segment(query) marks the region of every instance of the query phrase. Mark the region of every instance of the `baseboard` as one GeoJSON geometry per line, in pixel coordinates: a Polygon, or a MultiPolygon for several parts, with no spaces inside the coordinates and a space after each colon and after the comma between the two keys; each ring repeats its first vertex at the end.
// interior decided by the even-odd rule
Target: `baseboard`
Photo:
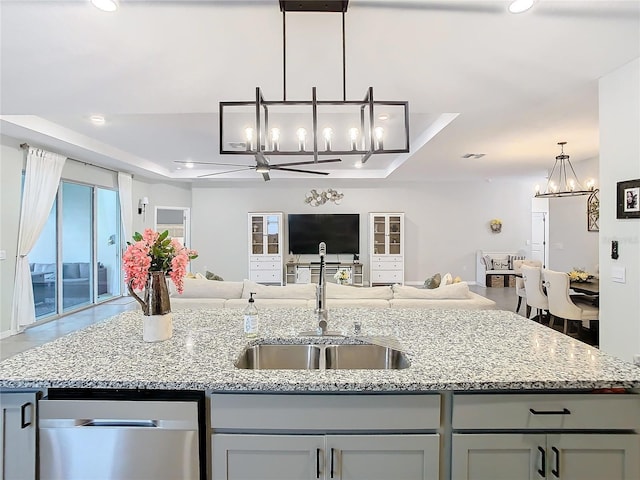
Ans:
{"type": "Polygon", "coordinates": [[[0,332],[0,340],[3,339],[7,338],[13,335],[10,329],[6,331],[0,332]]]}

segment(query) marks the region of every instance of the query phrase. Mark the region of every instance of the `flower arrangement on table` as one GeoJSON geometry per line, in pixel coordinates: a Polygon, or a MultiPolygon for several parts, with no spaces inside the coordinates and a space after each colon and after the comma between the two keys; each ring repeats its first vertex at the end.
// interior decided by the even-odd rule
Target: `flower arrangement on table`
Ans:
{"type": "Polygon", "coordinates": [[[570,281],[577,282],[587,282],[595,277],[582,269],[574,269],[568,273],[570,280],[570,281]]]}
{"type": "Polygon", "coordinates": [[[500,232],[502,227],[502,221],[499,219],[495,218],[490,221],[490,227],[493,232],[500,232]]]}
{"type": "Polygon", "coordinates": [[[334,278],[337,282],[341,284],[348,284],[351,277],[351,270],[346,268],[340,268],[342,269],[338,269],[336,273],[334,274],[334,278]]]}
{"type": "Polygon", "coordinates": [[[134,243],[127,242],[128,246],[123,256],[123,268],[125,272],[125,282],[130,289],[143,290],[147,284],[150,272],[162,272],[169,275],[179,293],[183,292],[183,282],[188,262],[198,256],[196,251],[188,249],[177,240],[169,237],[168,230],[160,233],[147,228],[142,235],[137,231],[133,236],[134,243]]]}

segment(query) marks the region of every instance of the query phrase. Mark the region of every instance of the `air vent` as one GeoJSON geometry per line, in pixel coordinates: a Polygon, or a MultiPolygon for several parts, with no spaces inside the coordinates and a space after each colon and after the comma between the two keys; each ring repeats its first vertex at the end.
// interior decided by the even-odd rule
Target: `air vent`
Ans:
{"type": "Polygon", "coordinates": [[[234,150],[246,150],[246,143],[244,142],[228,142],[228,145],[229,149],[234,150]]]}
{"type": "Polygon", "coordinates": [[[467,159],[472,158],[477,159],[481,158],[487,154],[481,153],[483,154],[472,153],[468,153],[464,155],[461,158],[467,159]]]}

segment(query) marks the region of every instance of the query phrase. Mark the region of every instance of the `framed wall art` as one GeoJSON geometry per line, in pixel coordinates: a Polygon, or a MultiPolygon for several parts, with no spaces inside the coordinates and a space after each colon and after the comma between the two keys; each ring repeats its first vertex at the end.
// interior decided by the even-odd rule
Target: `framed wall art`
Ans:
{"type": "Polygon", "coordinates": [[[640,179],[617,182],[617,219],[640,218],[640,179]]]}

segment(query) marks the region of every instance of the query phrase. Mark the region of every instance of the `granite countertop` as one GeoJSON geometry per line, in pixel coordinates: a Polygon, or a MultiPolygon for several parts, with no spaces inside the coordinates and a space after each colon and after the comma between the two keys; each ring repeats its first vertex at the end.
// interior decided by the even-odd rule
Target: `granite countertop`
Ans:
{"type": "MultiPolygon", "coordinates": [[[[169,341],[146,344],[142,339],[142,315],[139,311],[127,312],[46,344],[11,357],[0,363],[0,388],[38,388],[43,387],[84,388],[176,389],[227,391],[324,392],[418,392],[452,390],[534,390],[632,388],[640,388],[640,368],[511,312],[422,309],[337,309],[330,311],[329,329],[352,333],[354,320],[362,322],[362,334],[395,338],[403,346],[411,363],[410,368],[399,370],[247,370],[235,368],[233,364],[247,343],[301,343],[306,340],[297,336],[297,332],[311,329],[316,319],[311,311],[301,308],[260,310],[260,337],[247,340],[242,333],[242,310],[185,310],[174,313],[174,335],[169,341]]],[[[357,343],[362,337],[347,336],[339,341],[357,343]]],[[[326,342],[327,338],[318,338],[316,342],[326,342]]]]}

